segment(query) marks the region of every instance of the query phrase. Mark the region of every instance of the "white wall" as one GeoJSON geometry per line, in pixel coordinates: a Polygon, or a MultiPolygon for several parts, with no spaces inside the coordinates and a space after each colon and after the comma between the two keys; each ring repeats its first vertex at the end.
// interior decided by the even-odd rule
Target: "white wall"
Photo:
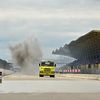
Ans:
{"type": "Polygon", "coordinates": [[[7,75],[13,74],[13,71],[0,68],[0,72],[2,72],[2,76],[7,75]]]}

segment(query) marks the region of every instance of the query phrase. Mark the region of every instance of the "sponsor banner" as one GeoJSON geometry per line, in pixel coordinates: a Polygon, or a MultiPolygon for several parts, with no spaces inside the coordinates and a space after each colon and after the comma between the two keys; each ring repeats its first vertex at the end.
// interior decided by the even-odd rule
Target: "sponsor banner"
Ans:
{"type": "Polygon", "coordinates": [[[80,69],[77,71],[80,72],[80,69]]]}
{"type": "Polygon", "coordinates": [[[67,70],[66,71],[67,73],[67,70]]]}
{"type": "Polygon", "coordinates": [[[59,70],[59,72],[62,72],[62,70],[59,70]]]}
{"type": "Polygon", "coordinates": [[[74,71],[77,72],[77,70],[74,71]]]}

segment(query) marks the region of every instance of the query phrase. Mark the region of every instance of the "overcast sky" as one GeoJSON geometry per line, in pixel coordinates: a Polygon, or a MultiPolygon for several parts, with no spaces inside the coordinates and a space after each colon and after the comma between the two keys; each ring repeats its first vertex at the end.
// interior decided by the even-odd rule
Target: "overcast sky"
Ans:
{"type": "Polygon", "coordinates": [[[1,59],[10,60],[11,58],[11,54],[9,49],[8,48],[9,45],[15,45],[23,41],[28,36],[34,35],[34,37],[36,37],[41,44],[43,49],[44,54],[44,58],[47,57],[52,57],[51,52],[57,48],[61,47],[59,46],[65,46],[63,45],[68,44],[73,40],[74,40],[83,35],[91,31],[92,30],[100,30],[100,0],[0,0],[0,57],[1,59]]]}

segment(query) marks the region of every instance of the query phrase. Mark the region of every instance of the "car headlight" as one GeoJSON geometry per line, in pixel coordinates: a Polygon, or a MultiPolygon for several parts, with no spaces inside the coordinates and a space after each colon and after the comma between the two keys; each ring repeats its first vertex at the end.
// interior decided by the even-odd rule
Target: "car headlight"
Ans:
{"type": "Polygon", "coordinates": [[[40,71],[40,73],[43,73],[43,71],[40,71]]]}
{"type": "Polygon", "coordinates": [[[55,71],[53,71],[50,73],[55,73],[55,71]]]}

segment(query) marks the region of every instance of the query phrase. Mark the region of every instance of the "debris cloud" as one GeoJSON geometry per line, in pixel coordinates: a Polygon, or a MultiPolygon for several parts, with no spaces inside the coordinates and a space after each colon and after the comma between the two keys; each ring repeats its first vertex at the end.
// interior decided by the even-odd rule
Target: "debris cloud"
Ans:
{"type": "Polygon", "coordinates": [[[21,67],[24,74],[36,74],[38,72],[38,68],[39,68],[38,64],[42,58],[43,55],[41,45],[36,38],[30,37],[31,38],[27,38],[27,40],[26,40],[22,43],[20,43],[14,46],[9,46],[9,48],[11,52],[13,61],[14,61],[14,63],[21,67]]]}

